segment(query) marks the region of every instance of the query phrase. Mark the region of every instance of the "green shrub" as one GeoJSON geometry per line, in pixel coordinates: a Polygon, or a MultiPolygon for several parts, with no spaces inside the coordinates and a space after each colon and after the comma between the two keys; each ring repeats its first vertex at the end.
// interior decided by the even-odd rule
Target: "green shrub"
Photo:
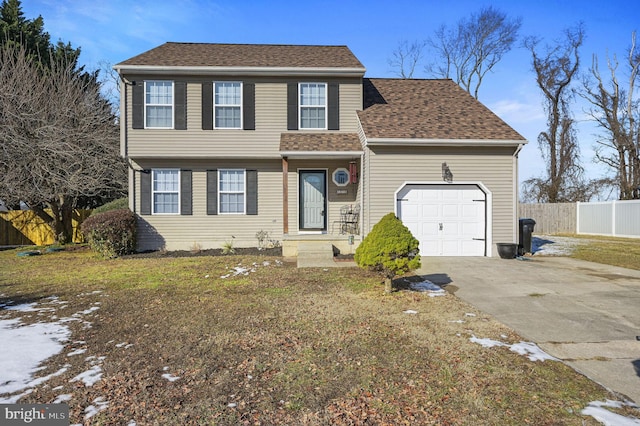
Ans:
{"type": "Polygon", "coordinates": [[[123,198],[117,199],[107,203],[94,209],[92,214],[97,214],[102,213],[113,210],[124,209],[128,209],[129,204],[128,203],[128,196],[123,198]]]}
{"type": "Polygon", "coordinates": [[[106,257],[111,258],[126,254],[133,253],[136,247],[136,219],[134,214],[128,209],[117,209],[93,215],[86,219],[82,225],[82,231],[91,248],[106,257]]]}
{"type": "Polygon", "coordinates": [[[382,218],[372,229],[356,250],[354,259],[358,266],[370,269],[383,275],[385,279],[385,292],[391,292],[392,286],[392,280],[396,275],[400,275],[420,267],[419,243],[409,230],[392,212],[382,218]]]}

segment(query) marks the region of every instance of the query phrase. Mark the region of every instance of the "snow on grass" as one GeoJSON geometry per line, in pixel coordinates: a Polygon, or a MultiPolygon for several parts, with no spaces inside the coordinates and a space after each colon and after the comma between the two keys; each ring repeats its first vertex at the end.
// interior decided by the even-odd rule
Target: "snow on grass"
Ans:
{"type": "Polygon", "coordinates": [[[86,407],[84,411],[86,415],[84,416],[85,420],[89,419],[108,407],[109,403],[103,397],[99,397],[93,400],[93,404],[86,407]]]}
{"type": "MultiPolygon", "coordinates": [[[[228,273],[220,276],[221,279],[225,279],[231,277],[241,275],[246,276],[256,271],[259,266],[266,267],[271,266],[271,263],[268,261],[263,261],[261,265],[255,262],[250,266],[244,266],[240,263],[234,267],[231,268],[227,267],[228,273]]],[[[284,264],[279,260],[275,260],[275,266],[281,266],[284,264]]],[[[209,277],[209,275],[205,275],[205,279],[209,277]]]]}
{"type": "Polygon", "coordinates": [[[77,349],[67,354],[68,357],[77,355],[85,353],[88,350],[85,348],[79,348],[81,349],[77,349]]]}
{"type": "Polygon", "coordinates": [[[173,382],[181,378],[179,376],[175,376],[169,373],[164,373],[166,374],[162,374],[162,378],[163,378],[169,381],[169,382],[173,382]]]}
{"type": "Polygon", "coordinates": [[[428,280],[424,280],[420,282],[410,283],[410,289],[414,291],[423,292],[427,292],[430,297],[442,296],[446,295],[446,291],[439,286],[435,284],[428,280]]]}
{"type": "Polygon", "coordinates": [[[58,396],[57,396],[53,403],[54,404],[58,404],[70,401],[72,397],[72,394],[62,394],[58,396]]]}
{"type": "Polygon", "coordinates": [[[82,381],[87,387],[91,387],[101,379],[102,375],[102,369],[100,365],[93,365],[90,369],[83,372],[79,374],[70,380],[70,382],[82,381]]]}
{"type": "Polygon", "coordinates": [[[527,356],[530,361],[544,361],[546,360],[559,361],[558,359],[549,355],[540,349],[535,343],[522,341],[518,343],[510,344],[487,338],[478,338],[473,335],[470,339],[471,342],[480,344],[481,346],[489,348],[494,347],[508,347],[510,350],[519,354],[527,356]]]}
{"type": "MultiPolygon", "coordinates": [[[[4,345],[0,362],[0,394],[10,394],[18,392],[30,387],[33,382],[33,375],[42,368],[38,368],[43,361],[61,352],[64,347],[64,343],[69,340],[71,333],[68,327],[57,322],[51,323],[39,323],[27,325],[22,325],[20,318],[6,320],[0,320],[0,342],[11,342],[4,345]]],[[[5,400],[0,399],[0,404],[5,400]]]]}
{"type": "Polygon", "coordinates": [[[404,311],[403,312],[403,313],[408,314],[417,314],[418,312],[414,310],[406,310],[404,311]]]}
{"type": "Polygon", "coordinates": [[[588,404],[586,408],[581,411],[581,415],[590,416],[605,426],[636,426],[640,425],[640,419],[623,416],[608,410],[607,407],[616,408],[621,408],[624,406],[628,406],[636,409],[640,408],[636,404],[629,402],[624,402],[608,400],[606,401],[593,401],[588,404]]]}

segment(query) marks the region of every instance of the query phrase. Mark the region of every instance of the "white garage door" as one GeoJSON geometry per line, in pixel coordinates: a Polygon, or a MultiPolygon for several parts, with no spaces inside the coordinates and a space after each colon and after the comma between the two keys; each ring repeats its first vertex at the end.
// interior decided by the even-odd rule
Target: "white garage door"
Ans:
{"type": "Polygon", "coordinates": [[[398,216],[420,242],[420,252],[422,256],[485,256],[486,220],[486,194],[475,185],[407,185],[398,193],[397,202],[398,216]]]}

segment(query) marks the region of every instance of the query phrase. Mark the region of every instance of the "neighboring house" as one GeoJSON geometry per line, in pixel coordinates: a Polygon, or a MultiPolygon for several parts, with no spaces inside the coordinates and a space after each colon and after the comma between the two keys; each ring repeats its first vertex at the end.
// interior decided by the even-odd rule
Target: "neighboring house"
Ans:
{"type": "Polygon", "coordinates": [[[299,242],[325,241],[349,254],[379,219],[388,212],[395,212],[420,241],[422,255],[494,256],[496,242],[515,242],[517,233],[517,154],[527,141],[503,121],[450,80],[364,79],[365,68],[346,46],[244,45],[194,43],[167,43],[114,66],[121,76],[121,152],[130,163],[129,186],[131,209],[139,216],[139,250],[217,248],[229,240],[237,247],[257,246],[257,232],[268,231],[270,238],[282,242],[284,256],[297,256],[299,242]]]}

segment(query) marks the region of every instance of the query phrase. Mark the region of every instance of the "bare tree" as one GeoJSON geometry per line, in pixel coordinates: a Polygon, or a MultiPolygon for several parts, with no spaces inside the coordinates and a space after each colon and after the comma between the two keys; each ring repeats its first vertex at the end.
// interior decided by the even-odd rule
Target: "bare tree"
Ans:
{"type": "Polygon", "coordinates": [[[566,39],[557,41],[555,45],[547,46],[543,52],[539,51],[539,39],[534,37],[525,38],[524,45],[532,54],[532,64],[536,77],[536,81],[543,94],[545,112],[547,113],[547,129],[539,134],[538,143],[543,157],[547,163],[546,177],[530,179],[524,182],[524,197],[531,201],[556,203],[562,202],[586,201],[594,195],[594,188],[584,180],[580,157],[579,147],[574,126],[575,122],[570,110],[570,105],[575,96],[571,84],[579,69],[580,64],[579,49],[584,39],[584,30],[582,24],[564,31],[566,39]]]}
{"type": "Polygon", "coordinates": [[[410,43],[406,40],[401,40],[398,44],[397,48],[392,52],[392,56],[388,60],[388,64],[393,68],[395,73],[401,78],[408,79],[413,77],[415,70],[423,55],[426,44],[417,40],[410,43]]]}
{"type": "Polygon", "coordinates": [[[473,14],[467,19],[460,20],[455,27],[451,28],[444,25],[436,30],[433,37],[428,40],[428,44],[433,51],[433,61],[427,64],[425,69],[428,73],[437,77],[452,79],[477,99],[479,90],[485,76],[502,58],[513,46],[517,39],[521,24],[521,18],[509,19],[506,14],[492,7],[487,7],[473,14]]]}
{"type": "Polygon", "coordinates": [[[634,97],[634,90],[638,82],[638,75],[640,71],[640,54],[636,45],[636,33],[632,32],[632,44],[628,51],[625,64],[628,77],[626,88],[621,88],[617,74],[619,63],[615,54],[612,58],[607,57],[607,67],[610,75],[605,78],[600,73],[597,57],[594,55],[589,77],[584,79],[582,96],[592,105],[588,113],[603,131],[601,137],[596,141],[599,145],[596,149],[596,159],[606,165],[614,171],[620,199],[640,199],[640,99],[634,97]]]}
{"type": "Polygon", "coordinates": [[[100,87],[96,80],[74,70],[73,64],[66,65],[53,61],[50,69],[44,69],[19,46],[5,45],[0,50],[0,198],[9,204],[24,202],[40,217],[52,226],[57,242],[67,242],[72,239],[71,218],[79,200],[85,197],[111,197],[124,191],[126,179],[126,165],[119,156],[117,127],[109,103],[100,95],[100,87]]]}

